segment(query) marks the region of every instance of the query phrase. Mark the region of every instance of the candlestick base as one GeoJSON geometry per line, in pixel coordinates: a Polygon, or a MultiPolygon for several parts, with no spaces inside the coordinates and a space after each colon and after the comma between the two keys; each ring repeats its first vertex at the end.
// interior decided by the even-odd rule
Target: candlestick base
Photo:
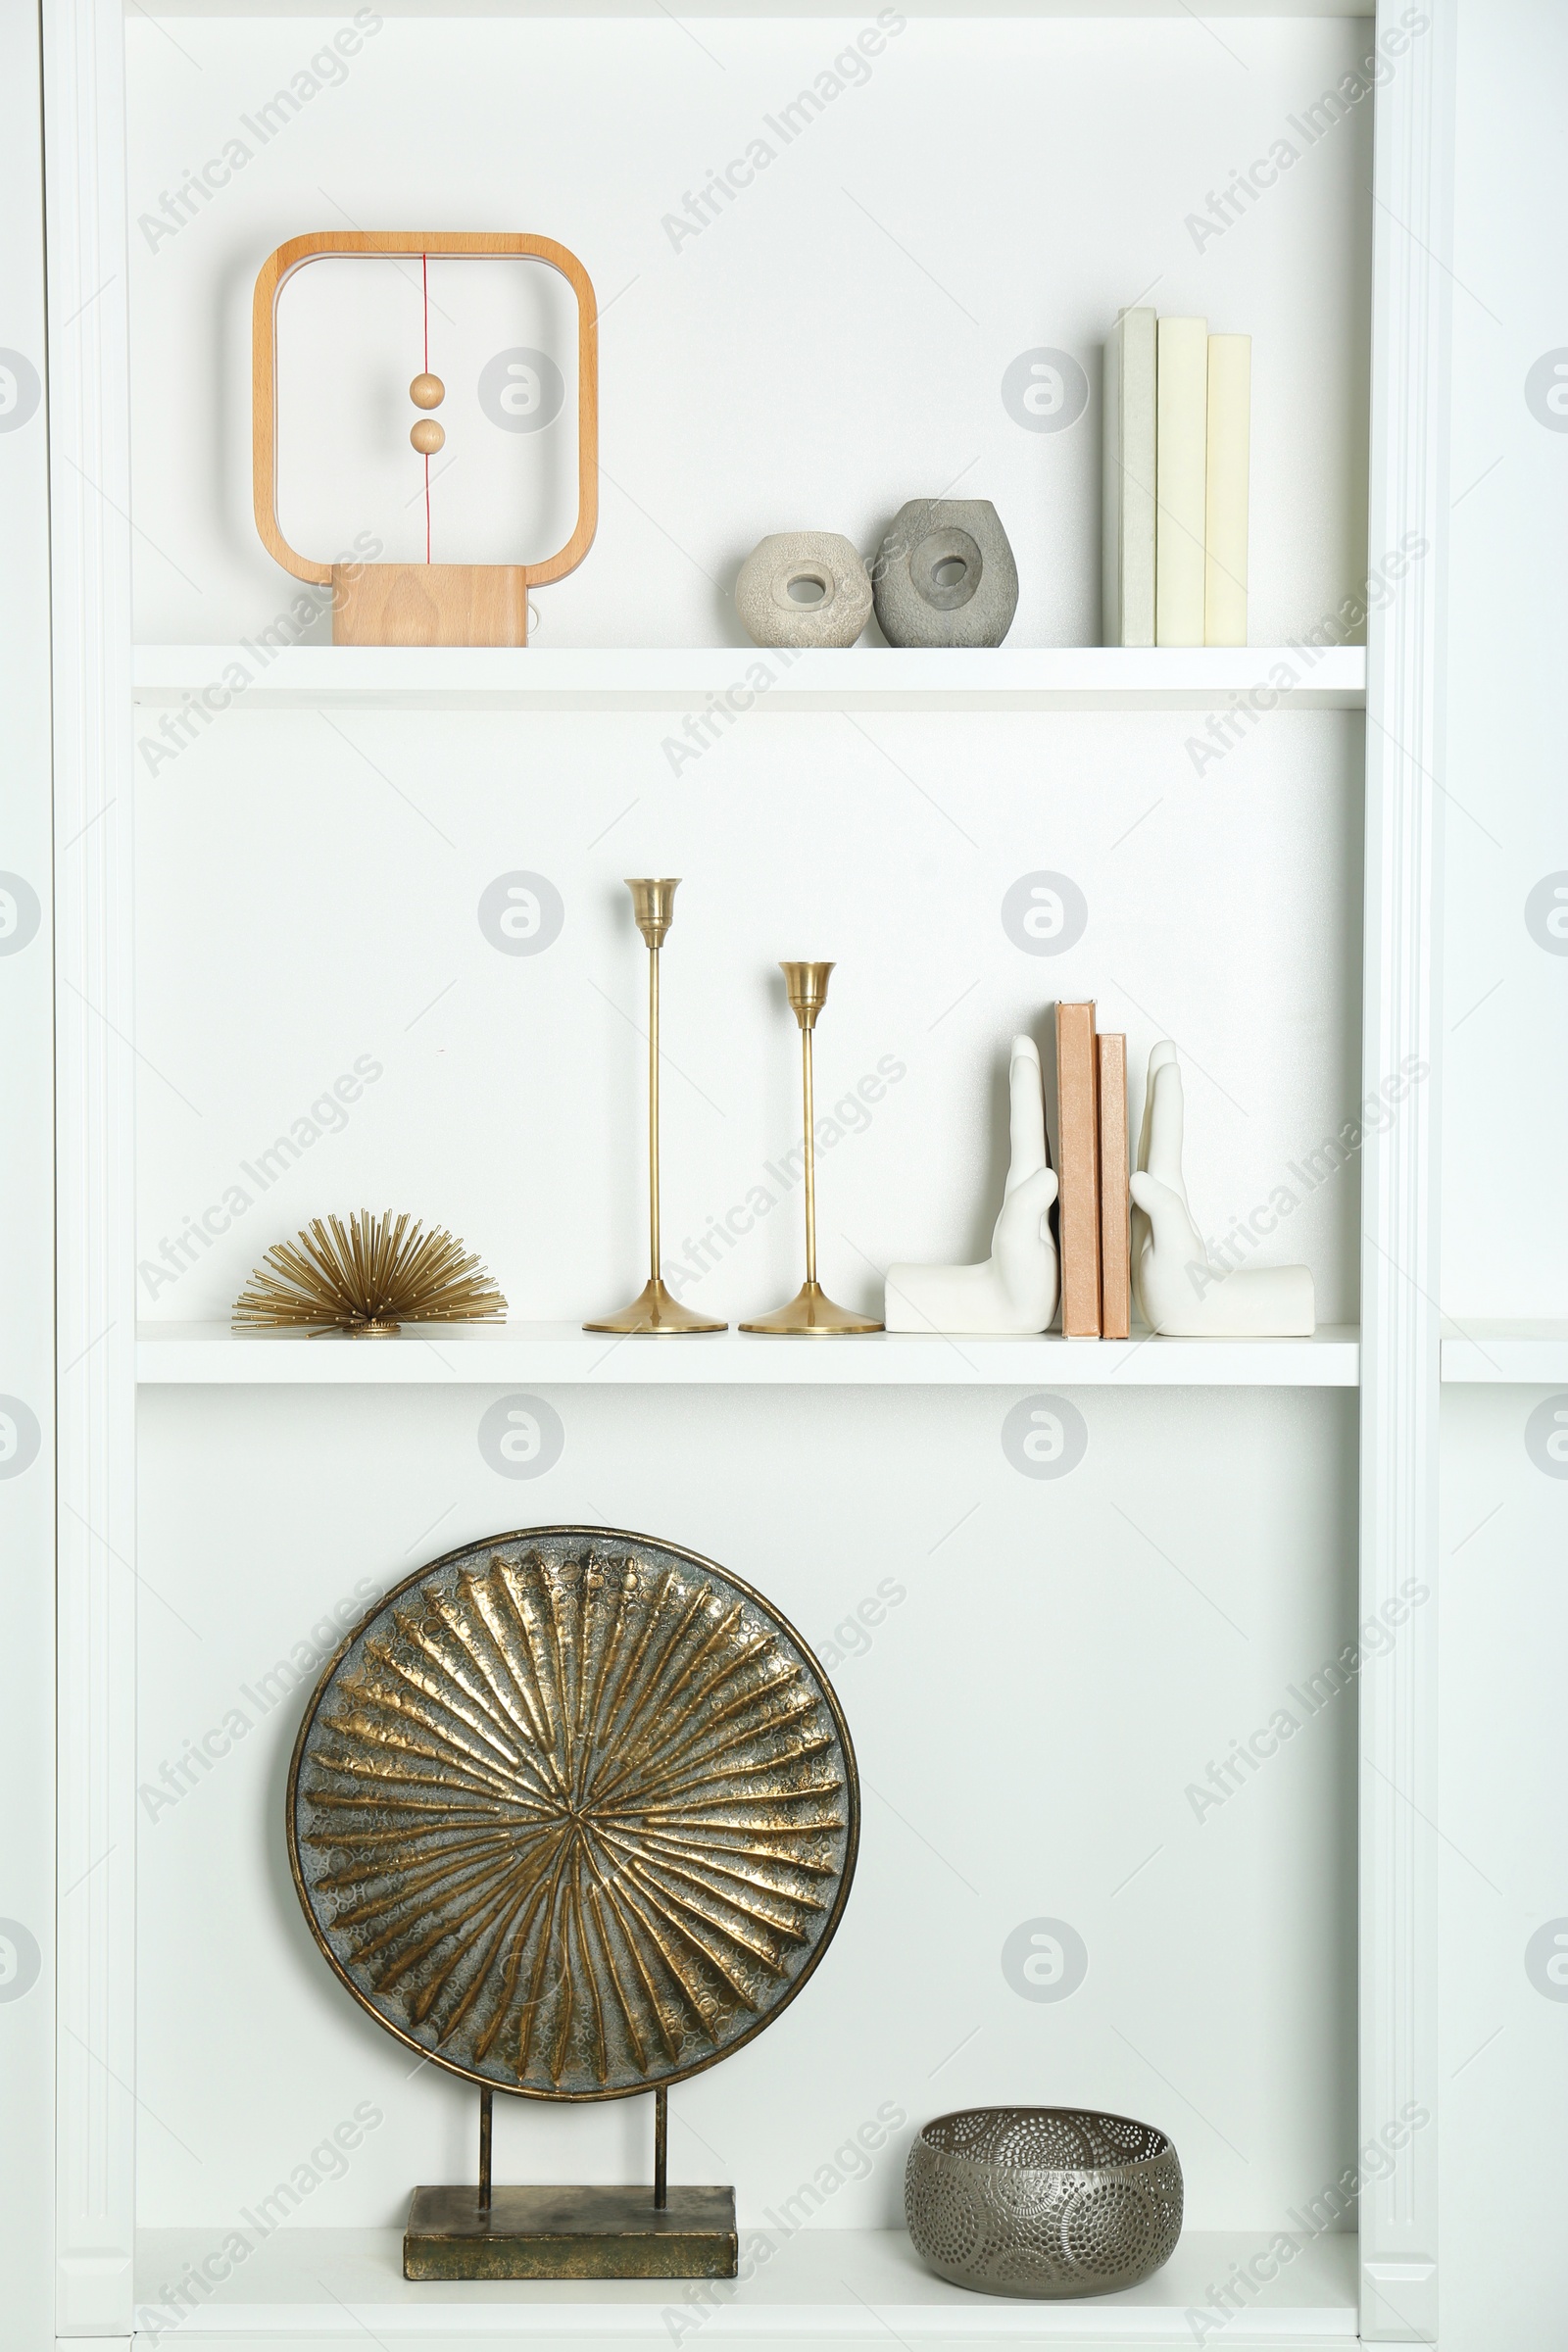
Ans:
{"type": "Polygon", "coordinates": [[[881,1322],[856,1314],[828,1298],[817,1282],[808,1281],[790,1302],[767,1316],[738,1325],[742,1332],[768,1335],[847,1336],[879,1333],[885,1328],[881,1322]]]}
{"type": "Polygon", "coordinates": [[[680,1304],[670,1294],[661,1278],[653,1277],[632,1304],[612,1317],[586,1323],[581,1327],[587,1332],[633,1336],[669,1336],[700,1333],[712,1333],[727,1330],[728,1324],[700,1317],[680,1304]]]}

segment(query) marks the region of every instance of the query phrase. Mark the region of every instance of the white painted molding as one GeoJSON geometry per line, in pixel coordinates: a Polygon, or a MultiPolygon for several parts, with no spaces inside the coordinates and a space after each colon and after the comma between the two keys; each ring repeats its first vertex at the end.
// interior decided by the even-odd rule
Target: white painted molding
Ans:
{"type": "Polygon", "coordinates": [[[51,727],[49,681],[47,416],[14,361],[46,378],[40,29],[36,10],[15,6],[0,12],[0,219],[5,221],[3,430],[0,449],[0,704],[5,737],[0,776],[0,2340],[21,2350],[52,2342],[54,2326],[55,1875],[54,1794],[55,1506],[55,1295],[50,1241],[54,1217],[54,1022],[51,727]]]}
{"type": "MultiPolygon", "coordinates": [[[[1458,0],[1423,0],[1430,26],[1409,44],[1376,102],[1368,565],[1379,565],[1413,533],[1426,543],[1391,605],[1369,619],[1366,782],[1363,1086],[1371,1089],[1412,1059],[1429,1067],[1390,1130],[1366,1138],[1363,1165],[1360,1587],[1362,1619],[1397,1599],[1409,1579],[1436,1587],[1438,1492],[1441,778],[1444,760],[1442,676],[1446,549],[1449,279],[1444,266],[1451,200],[1453,50],[1458,0]]],[[[1436,1676],[1439,1608],[1434,1602],[1407,1619],[1393,1649],[1361,1673],[1359,1845],[1359,2144],[1424,2112],[1388,2178],[1360,2188],[1363,2339],[1430,2342],[1438,2335],[1437,2144],[1436,1676]]],[[[1400,14],[1385,0],[1376,17],[1380,36],[1400,14]]]]}
{"type": "Polygon", "coordinates": [[[134,2216],[134,1471],[133,1125],[130,895],[130,574],[123,46],[122,0],[50,0],[43,13],[49,350],[57,992],[57,1303],[60,1532],[59,1544],[57,2225],[57,2330],[70,2337],[124,2335],[130,2328],[134,2216]]]}

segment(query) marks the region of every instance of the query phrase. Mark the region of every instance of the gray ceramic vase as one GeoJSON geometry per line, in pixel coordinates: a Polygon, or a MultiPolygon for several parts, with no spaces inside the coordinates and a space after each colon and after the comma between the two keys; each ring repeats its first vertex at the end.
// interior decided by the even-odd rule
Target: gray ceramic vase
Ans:
{"type": "Polygon", "coordinates": [[[862,558],[848,539],[834,532],[783,532],[762,538],[743,564],[735,588],[736,611],[751,637],[758,645],[796,648],[849,647],[859,637],[871,612],[871,582],[862,558]]]}
{"type": "Polygon", "coordinates": [[[924,2125],[908,2151],[905,2192],[906,2225],[916,2253],[938,2276],[976,2291],[1045,2300],[1118,2292],[1141,2282],[1167,2261],[1181,2234],[1184,2181],[1175,2149],[1162,2131],[1120,2116],[1076,2109],[982,2108],[949,2114],[924,2125]]]}
{"type": "Polygon", "coordinates": [[[1010,627],[1018,598],[1018,573],[1007,537],[991,502],[979,500],[917,500],[906,504],[896,516],[871,569],[877,621],[890,644],[901,647],[973,647],[1001,645],[1010,627]]]}

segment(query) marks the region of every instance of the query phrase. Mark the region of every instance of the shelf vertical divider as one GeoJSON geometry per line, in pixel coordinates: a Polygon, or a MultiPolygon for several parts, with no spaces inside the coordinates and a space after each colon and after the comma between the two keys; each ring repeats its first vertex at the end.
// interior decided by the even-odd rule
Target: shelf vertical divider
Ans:
{"type": "MultiPolygon", "coordinates": [[[[1375,102],[1368,569],[1381,569],[1396,549],[1410,559],[1392,602],[1368,617],[1362,1100],[1401,1071],[1410,1083],[1389,1125],[1366,1135],[1362,1157],[1360,1622],[1392,1609],[1405,1613],[1392,1648],[1362,1666],[1359,1704],[1358,2146],[1395,2130],[1408,2134],[1388,2177],[1359,2184],[1362,2340],[1433,2342],[1438,2336],[1437,1673],[1440,1592],[1438,1577],[1442,787],[1450,280],[1445,260],[1451,219],[1453,54],[1458,0],[1428,0],[1431,29],[1411,42],[1375,102]]],[[[1396,20],[1385,0],[1375,22],[1380,38],[1396,20]]]]}
{"type": "Polygon", "coordinates": [[[58,1490],[56,2328],[59,2337],[127,2338],[132,2331],[135,2128],[134,1140],[132,957],[130,486],[124,45],[122,0],[52,0],[43,13],[56,913],[56,1171],[58,1490]]]}

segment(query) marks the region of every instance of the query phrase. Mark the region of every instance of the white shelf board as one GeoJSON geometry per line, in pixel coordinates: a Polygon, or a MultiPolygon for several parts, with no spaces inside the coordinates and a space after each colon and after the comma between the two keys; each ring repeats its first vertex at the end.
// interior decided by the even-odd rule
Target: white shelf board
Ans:
{"type": "Polygon", "coordinates": [[[1353,1327],[1325,1327],[1312,1339],[1162,1339],[1147,1335],[1127,1341],[1064,1341],[1058,1337],[991,1338],[882,1334],[838,1340],[723,1334],[670,1338],[616,1339],[583,1332],[575,1325],[514,1322],[416,1331],[376,1341],[268,1331],[235,1334],[223,1325],[145,1323],[138,1327],[137,1375],[140,1385],[440,1385],[555,1387],[561,1385],[1130,1387],[1356,1387],[1358,1380],[1359,1337],[1353,1327]]]}
{"type": "Polygon", "coordinates": [[[638,709],[700,711],[733,694],[735,713],[809,710],[1222,710],[1254,688],[1266,688],[1280,662],[1300,682],[1280,697],[1282,708],[1364,709],[1365,649],[1133,649],[1094,648],[898,649],[870,646],[788,655],[755,647],[621,649],[516,649],[300,646],[260,650],[244,641],[233,646],[141,645],[133,655],[134,697],[146,708],[176,708],[206,694],[211,711],[231,708],[638,709]],[[242,691],[222,682],[236,662],[252,676],[242,691]],[[765,690],[756,673],[760,664],[769,675],[765,690]]]}
{"type": "Polygon", "coordinates": [[[1568,1321],[1470,1321],[1461,1326],[1450,1319],[1445,1323],[1441,1345],[1441,1377],[1445,1383],[1544,1385],[1568,1384],[1568,1321]]]}
{"type": "MultiPolygon", "coordinates": [[[[177,2329],[181,2346],[217,2339],[356,2341],[418,2338],[428,2345],[508,2337],[533,2345],[609,2340],[654,2344],[667,2352],[673,2337],[666,2320],[697,2295],[683,2339],[705,2346],[737,2340],[927,2344],[1049,2342],[1059,2347],[1193,2344],[1189,2312],[1207,2307],[1210,2286],[1269,2247],[1276,2231],[1187,2233],[1167,2265],[1144,2285],[1112,2296],[1056,2303],[981,2295],[952,2286],[923,2270],[902,2230],[799,2230],[790,2235],[741,2230],[743,2253],[766,2235],[774,2250],[745,2282],[629,2281],[406,2282],[401,2276],[401,2233],[395,2230],[335,2230],[280,2227],[253,2252],[177,2329]]],[[[1329,2232],[1300,2243],[1297,2257],[1231,2321],[1222,2340],[1281,2347],[1318,2347],[1355,2341],[1356,2237],[1329,2232]]],[[[137,2305],[155,2304],[161,2286],[222,2244],[224,2231],[140,2231],[137,2243],[137,2305]]]]}
{"type": "MultiPolygon", "coordinates": [[[[380,14],[391,18],[449,17],[644,18],[669,14],[664,0],[380,0],[380,14]]],[[[1192,16],[1188,0],[987,0],[979,11],[959,0],[902,0],[903,12],[913,18],[960,18],[979,14],[1002,18],[1082,18],[1092,20],[1192,16]]],[[[681,18],[754,20],[760,18],[843,19],[852,15],[848,0],[682,0],[681,18]]],[[[160,0],[159,17],[318,17],[338,19],[338,11],[326,0],[160,0]]],[[[1359,18],[1371,15],[1372,0],[1206,0],[1203,17],[1253,17],[1266,19],[1359,18]]],[[[126,18],[143,14],[140,0],[123,0],[126,18]]]]}

